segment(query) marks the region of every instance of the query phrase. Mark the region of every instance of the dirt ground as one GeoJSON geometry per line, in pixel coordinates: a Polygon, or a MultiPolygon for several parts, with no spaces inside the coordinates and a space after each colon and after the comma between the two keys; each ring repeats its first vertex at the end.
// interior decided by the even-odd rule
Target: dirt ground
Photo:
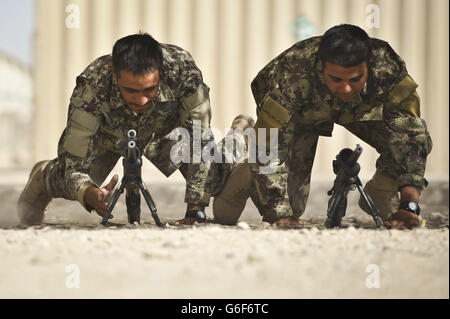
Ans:
{"type": "Polygon", "coordinates": [[[106,228],[100,225],[100,216],[85,212],[79,203],[58,199],[52,200],[42,225],[25,228],[18,225],[16,203],[23,186],[23,181],[4,180],[0,187],[0,298],[282,298],[449,298],[448,181],[436,183],[422,194],[423,227],[410,231],[376,230],[372,219],[359,210],[356,204],[358,199],[356,192],[350,193],[348,210],[342,229],[324,230],[328,181],[313,183],[309,202],[303,218],[306,226],[298,229],[276,229],[263,222],[250,199],[238,226],[221,226],[212,222],[212,211],[207,209],[208,223],[191,226],[176,227],[168,225],[184,215],[184,184],[177,182],[147,184],[157,206],[159,217],[166,227],[160,228],[156,226],[144,201],[142,207],[142,224],[138,226],[127,225],[125,202],[122,196],[114,211],[114,225],[106,228]]]}

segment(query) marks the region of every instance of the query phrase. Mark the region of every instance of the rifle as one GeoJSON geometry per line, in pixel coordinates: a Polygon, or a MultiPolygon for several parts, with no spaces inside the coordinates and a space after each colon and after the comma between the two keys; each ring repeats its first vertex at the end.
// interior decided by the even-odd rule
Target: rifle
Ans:
{"type": "Polygon", "coordinates": [[[358,143],[354,151],[348,148],[342,149],[333,161],[333,171],[336,175],[332,189],[326,193],[331,197],[328,202],[327,217],[325,224],[326,228],[340,227],[342,219],[345,215],[347,204],[347,196],[349,191],[357,188],[366,204],[369,209],[370,213],[374,220],[377,228],[385,228],[384,225],[372,200],[367,193],[363,190],[361,181],[358,176],[360,169],[358,161],[363,149],[358,143]]]}
{"type": "MultiPolygon", "coordinates": [[[[152,216],[157,226],[163,227],[163,225],[160,221],[158,216],[156,207],[152,198],[144,183],[142,181],[141,174],[142,164],[141,153],[136,144],[136,138],[137,134],[135,130],[130,129],[127,134],[127,138],[121,139],[116,143],[116,148],[124,150],[123,159],[124,174],[119,187],[115,190],[109,203],[101,224],[105,225],[110,217],[112,211],[120,196],[124,191],[127,186],[131,189],[140,189],[146,201],[152,216]]],[[[140,201],[139,190],[136,195],[126,200],[128,217],[128,221],[132,223],[135,221],[140,222],[140,201]]]]}

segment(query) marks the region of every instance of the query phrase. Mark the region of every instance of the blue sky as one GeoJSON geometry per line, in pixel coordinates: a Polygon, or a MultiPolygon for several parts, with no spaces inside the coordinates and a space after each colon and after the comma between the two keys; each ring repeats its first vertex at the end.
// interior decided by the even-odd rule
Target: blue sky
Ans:
{"type": "Polygon", "coordinates": [[[32,52],[33,48],[34,18],[34,0],[0,0],[0,52],[7,54],[7,55],[15,58],[26,65],[31,66],[33,62],[32,52]]]}

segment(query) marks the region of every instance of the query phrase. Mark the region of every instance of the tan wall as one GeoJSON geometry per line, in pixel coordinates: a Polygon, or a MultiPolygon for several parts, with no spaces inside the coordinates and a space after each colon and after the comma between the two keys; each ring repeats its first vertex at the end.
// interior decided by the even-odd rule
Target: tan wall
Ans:
{"type": "MultiPolygon", "coordinates": [[[[380,0],[376,1],[356,0],[122,0],[37,0],[37,14],[35,80],[35,104],[33,144],[33,158],[37,160],[55,156],[59,137],[65,125],[69,98],[75,84],[75,78],[90,61],[101,55],[110,53],[115,40],[140,30],[148,32],[161,42],[176,44],[190,51],[203,73],[205,82],[210,86],[213,115],[212,125],[223,132],[237,114],[246,113],[255,116],[255,107],[250,88],[250,82],[260,69],[273,58],[296,41],[291,32],[291,28],[296,18],[302,13],[316,26],[317,34],[321,34],[331,26],[342,23],[356,24],[364,28],[370,35],[384,39],[405,59],[410,73],[420,86],[419,91],[422,101],[422,113],[427,122],[434,141],[434,147],[428,161],[427,177],[448,178],[449,151],[448,146],[448,0],[380,0]],[[65,26],[66,13],[65,9],[68,4],[77,4],[80,10],[80,28],[70,29],[65,26]],[[367,15],[366,4],[376,3],[380,9],[380,28],[369,29],[365,25],[367,15]]],[[[342,147],[353,147],[359,140],[336,125],[333,138],[320,138],[313,174],[331,173],[331,160],[342,147]]],[[[364,174],[372,174],[377,154],[363,143],[364,151],[362,157],[364,174]]]]}
{"type": "Polygon", "coordinates": [[[0,53],[0,152],[0,170],[13,168],[28,167],[30,163],[30,133],[29,123],[31,118],[30,114],[32,107],[32,79],[30,69],[14,59],[0,53]]]}

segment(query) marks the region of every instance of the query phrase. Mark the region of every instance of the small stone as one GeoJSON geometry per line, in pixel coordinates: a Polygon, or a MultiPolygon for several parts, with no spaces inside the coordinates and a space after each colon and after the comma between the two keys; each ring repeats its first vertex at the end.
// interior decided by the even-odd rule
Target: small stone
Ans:
{"type": "Polygon", "coordinates": [[[249,227],[248,223],[241,221],[242,222],[238,222],[237,227],[242,229],[246,230],[250,229],[250,225],[249,227]]]}
{"type": "Polygon", "coordinates": [[[247,263],[253,263],[261,261],[262,259],[259,255],[253,254],[251,253],[247,255],[247,263]]]}
{"type": "Polygon", "coordinates": [[[169,248],[174,247],[174,246],[173,242],[169,241],[165,241],[167,242],[164,242],[162,246],[165,248],[169,248]]]}
{"type": "Polygon", "coordinates": [[[225,256],[226,259],[230,259],[234,257],[234,254],[230,252],[228,253],[226,253],[225,256]]]}
{"type": "Polygon", "coordinates": [[[29,260],[30,264],[35,265],[39,263],[40,261],[39,257],[35,256],[34,256],[29,260]]]}
{"type": "Polygon", "coordinates": [[[143,258],[146,259],[150,259],[152,258],[152,254],[147,252],[143,252],[142,255],[143,258]]]}
{"type": "Polygon", "coordinates": [[[218,232],[222,230],[219,226],[211,226],[207,228],[207,231],[210,232],[218,232]]]}
{"type": "Polygon", "coordinates": [[[445,216],[442,214],[438,212],[435,212],[431,213],[431,214],[429,218],[430,221],[436,222],[440,222],[445,219],[445,216]]]}

